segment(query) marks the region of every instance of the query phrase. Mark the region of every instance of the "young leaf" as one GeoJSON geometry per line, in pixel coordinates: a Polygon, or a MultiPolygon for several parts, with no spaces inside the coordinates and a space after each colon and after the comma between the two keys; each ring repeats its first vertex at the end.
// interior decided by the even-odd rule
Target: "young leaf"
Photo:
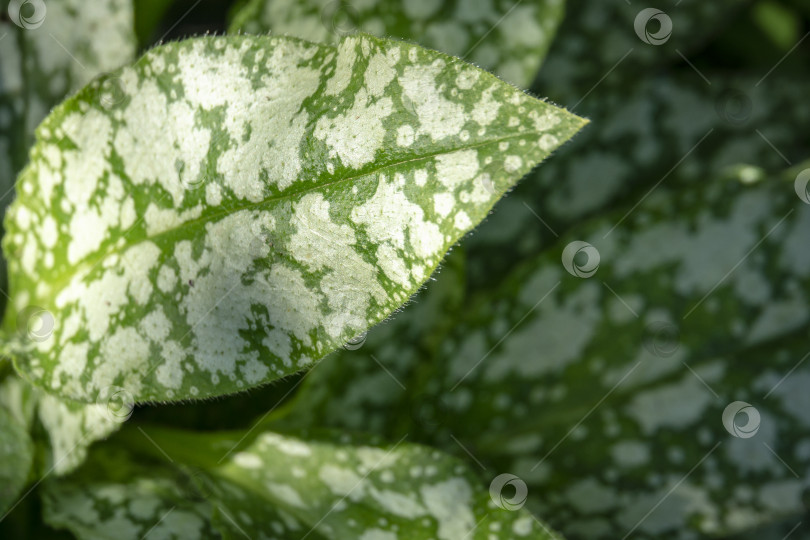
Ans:
{"type": "Polygon", "coordinates": [[[427,279],[450,246],[482,219],[504,191],[583,125],[583,120],[521,92],[473,66],[415,45],[365,36],[345,37],[337,49],[289,38],[243,36],[194,39],[155,48],[132,66],[90,85],[56,109],[40,127],[31,162],[21,175],[19,196],[9,211],[4,246],[9,256],[12,299],[4,325],[9,349],[22,373],[51,392],[91,403],[110,387],[122,388],[134,402],[220,395],[256,386],[304,368],[395,311],[427,279]]]}
{"type": "Polygon", "coordinates": [[[565,0],[537,0],[523,4],[500,0],[478,6],[463,1],[443,0],[416,2],[409,0],[350,2],[330,0],[252,0],[235,15],[230,31],[237,32],[285,34],[319,42],[338,42],[341,36],[360,30],[382,37],[395,37],[415,42],[474,63],[521,87],[527,87],[533,80],[563,17],[565,0]]]}

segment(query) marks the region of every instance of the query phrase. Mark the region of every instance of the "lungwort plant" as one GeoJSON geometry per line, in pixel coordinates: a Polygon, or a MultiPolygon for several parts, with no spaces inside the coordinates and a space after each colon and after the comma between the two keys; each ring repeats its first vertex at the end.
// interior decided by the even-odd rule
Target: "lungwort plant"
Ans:
{"type": "Polygon", "coordinates": [[[810,362],[805,364],[810,262],[806,249],[810,219],[807,81],[796,76],[810,59],[800,33],[808,17],[803,2],[678,0],[653,9],[622,2],[543,0],[260,0],[186,3],[155,0],[9,0],[0,19],[0,182],[3,194],[4,308],[0,372],[0,534],[3,538],[158,539],[401,539],[782,538],[800,534],[810,486],[810,362]],[[750,48],[750,34],[769,45],[750,48]]]}

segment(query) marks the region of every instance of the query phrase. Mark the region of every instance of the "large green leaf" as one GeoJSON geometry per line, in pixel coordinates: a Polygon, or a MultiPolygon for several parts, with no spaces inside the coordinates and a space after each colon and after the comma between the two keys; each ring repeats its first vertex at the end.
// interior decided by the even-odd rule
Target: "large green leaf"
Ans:
{"type": "Polygon", "coordinates": [[[532,81],[563,17],[565,0],[536,0],[524,3],[505,0],[482,2],[466,0],[408,0],[351,2],[340,0],[252,0],[235,15],[230,31],[287,34],[315,41],[337,42],[342,36],[359,30],[383,37],[391,36],[416,42],[474,63],[521,87],[527,87],[532,81]]]}
{"type": "MultiPolygon", "coordinates": [[[[306,423],[348,429],[371,429],[392,439],[405,434],[480,462],[490,470],[509,470],[527,483],[531,507],[571,538],[617,538],[633,530],[633,537],[672,538],[686,530],[715,534],[737,531],[803,511],[802,492],[810,482],[806,409],[806,329],[810,316],[804,300],[810,285],[810,266],[803,260],[810,223],[810,209],[793,191],[797,168],[786,175],[791,182],[772,176],[752,185],[718,179],[691,190],[660,188],[623,220],[632,205],[581,225],[562,239],[556,248],[519,268],[495,294],[483,294],[431,357],[415,353],[409,332],[401,330],[381,341],[373,338],[376,328],[356,354],[338,356],[329,373],[314,369],[285,417],[270,419],[279,425],[306,423]],[[724,425],[723,411],[736,400],[750,403],[761,413],[761,429],[753,438],[724,425]],[[565,248],[578,240],[592,244],[576,258],[565,248]],[[591,278],[588,261],[579,257],[599,255],[599,264],[591,278]],[[397,409],[396,420],[385,412],[397,409]]],[[[742,426],[748,417],[741,412],[736,420],[742,426]]]]}
{"type": "Polygon", "coordinates": [[[463,62],[413,45],[363,36],[345,38],[337,49],[284,37],[199,38],[155,48],[132,66],[87,87],[60,107],[40,126],[30,165],[21,173],[19,194],[6,219],[12,301],[5,322],[10,350],[23,374],[47,390],[88,402],[112,386],[124,388],[134,401],[179,399],[223,394],[248,388],[300,370],[392,313],[426,280],[449,247],[484,217],[496,200],[524,174],[582,126],[583,120],[534,98],[463,62]]]}

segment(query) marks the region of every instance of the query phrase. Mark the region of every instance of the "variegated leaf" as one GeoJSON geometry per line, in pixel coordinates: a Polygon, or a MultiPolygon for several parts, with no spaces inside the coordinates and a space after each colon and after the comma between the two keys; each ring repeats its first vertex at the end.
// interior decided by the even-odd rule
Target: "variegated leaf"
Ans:
{"type": "Polygon", "coordinates": [[[51,527],[68,530],[81,540],[141,540],[146,537],[179,540],[205,540],[219,537],[210,522],[211,505],[199,497],[191,484],[178,471],[154,465],[134,465],[127,454],[113,451],[95,452],[88,464],[73,475],[58,480],[48,479],[44,482],[41,494],[43,501],[43,518],[51,527]]]}
{"type": "Polygon", "coordinates": [[[628,2],[601,2],[597,0],[567,0],[567,13],[558,33],[566,39],[556,40],[537,82],[556,100],[563,96],[582,98],[595,89],[594,84],[602,80],[609,83],[618,81],[630,86],[641,77],[656,72],[662,67],[691,57],[729,25],[748,3],[744,0],[719,0],[712,2],[696,0],[661,0],[651,5],[628,2]]]}
{"type": "Polygon", "coordinates": [[[106,438],[117,430],[130,416],[133,405],[118,393],[108,391],[102,393],[99,403],[87,404],[57,397],[37,389],[37,411],[39,419],[47,433],[50,451],[46,465],[47,471],[59,475],[67,474],[83,463],[87,455],[87,450],[93,443],[106,438]]]}
{"type": "Polygon", "coordinates": [[[375,0],[360,2],[337,0],[252,0],[236,14],[231,30],[258,33],[270,32],[291,35],[316,41],[335,42],[342,36],[359,30],[383,37],[391,36],[416,42],[474,63],[521,87],[527,87],[534,78],[563,16],[565,0],[536,0],[524,3],[505,0],[482,2],[474,0],[375,0]]]}
{"type": "Polygon", "coordinates": [[[482,480],[460,461],[437,450],[401,441],[394,444],[332,432],[317,432],[301,435],[282,434],[265,431],[240,433],[186,434],[146,427],[145,432],[152,441],[147,442],[143,434],[130,431],[127,446],[140,446],[155,457],[169,458],[177,464],[191,465],[200,490],[215,509],[214,520],[226,538],[291,538],[389,540],[417,538],[434,538],[438,540],[515,538],[554,539],[560,538],[522,508],[523,498],[522,486],[511,484],[513,493],[499,485],[488,489],[489,478],[482,480]]]}
{"type": "Polygon", "coordinates": [[[426,280],[450,246],[484,217],[497,199],[518,179],[584,125],[581,119],[517,90],[473,66],[414,45],[366,36],[345,37],[337,48],[288,38],[243,36],[195,39],[155,48],[133,65],[93,83],[56,109],[40,127],[31,163],[21,174],[18,199],[9,211],[4,247],[9,256],[12,299],[5,322],[9,348],[24,375],[53,393],[88,402],[118,387],[135,401],[193,398],[236,392],[301,370],[396,310],[426,280]]]}
{"type": "Polygon", "coordinates": [[[806,297],[810,288],[810,264],[803,260],[810,227],[810,208],[795,194],[793,182],[771,177],[750,185],[719,179],[692,190],[672,190],[661,186],[631,213],[632,205],[574,229],[555,249],[522,266],[495,295],[482,295],[463,323],[430,355],[412,363],[413,340],[402,330],[382,344],[371,340],[353,356],[338,357],[333,371],[360,373],[360,377],[322,377],[314,370],[297,401],[276,423],[292,422],[355,429],[366,427],[393,439],[404,434],[480,461],[490,469],[511,471],[527,483],[530,507],[571,538],[666,538],[735,532],[802,512],[810,477],[806,391],[806,328],[810,318],[806,297]],[[749,418],[737,401],[755,407],[749,432],[744,430],[749,418]],[[381,382],[392,376],[408,391],[401,392],[381,382]],[[394,406],[400,410],[396,423],[383,412],[394,406]],[[327,403],[340,403],[341,412],[328,410],[327,403]]]}
{"type": "Polygon", "coordinates": [[[97,75],[117,68],[131,60],[135,52],[132,0],[105,0],[89,3],[78,0],[37,0],[26,2],[14,2],[16,9],[7,2],[0,3],[3,13],[8,15],[8,20],[0,23],[0,46],[3,52],[0,62],[0,158],[0,185],[3,208],[12,200],[11,191],[15,176],[25,163],[29,147],[33,142],[33,131],[46,114],[69,93],[80,88],[97,75]]]}
{"type": "Polygon", "coordinates": [[[115,432],[132,413],[132,404],[124,402],[121,395],[109,392],[96,404],[87,404],[58,398],[26,382],[11,372],[0,382],[0,407],[5,407],[27,431],[39,433],[39,426],[44,430],[45,440],[36,439],[45,450],[45,456],[36,473],[40,476],[68,474],[83,462],[91,445],[115,432]]]}

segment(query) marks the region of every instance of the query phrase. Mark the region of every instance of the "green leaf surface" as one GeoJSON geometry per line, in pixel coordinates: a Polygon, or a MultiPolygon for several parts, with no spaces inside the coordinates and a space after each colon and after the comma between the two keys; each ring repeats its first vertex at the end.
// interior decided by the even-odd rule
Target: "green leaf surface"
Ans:
{"type": "MultiPolygon", "coordinates": [[[[14,197],[15,178],[27,162],[29,149],[34,139],[34,129],[50,110],[69,93],[74,91],[99,74],[119,67],[133,58],[135,51],[131,0],[104,0],[89,3],[76,0],[50,0],[46,2],[18,2],[19,12],[10,9],[9,2],[0,2],[0,8],[8,18],[0,22],[0,45],[2,52],[0,59],[0,212],[4,212],[14,197]]],[[[4,260],[0,265],[0,288],[6,290],[6,268],[4,260]]],[[[5,312],[6,294],[0,297],[0,308],[5,312]]]]}
{"type": "Polygon", "coordinates": [[[402,330],[385,342],[368,339],[357,355],[337,357],[330,377],[313,370],[289,415],[289,420],[346,429],[371,429],[392,439],[407,433],[420,442],[433,444],[494,469],[511,471],[527,483],[530,507],[571,538],[619,538],[631,532],[638,538],[674,538],[685,531],[715,535],[736,532],[804,511],[803,494],[810,483],[806,406],[806,329],[810,316],[805,299],[810,277],[803,250],[810,227],[810,209],[793,191],[797,168],[786,175],[791,181],[772,176],[752,185],[718,179],[691,190],[659,188],[623,220],[631,206],[578,226],[552,249],[517,270],[496,293],[482,295],[433,355],[411,363],[412,341],[402,330]],[[723,412],[736,400],[752,404],[762,419],[753,438],[733,431],[748,421],[745,412],[725,427],[723,412]],[[575,258],[564,248],[579,240],[593,245],[575,258]],[[600,257],[592,277],[579,277],[592,272],[584,255],[600,257]],[[384,415],[392,407],[399,408],[399,423],[384,415]],[[393,392],[391,376],[408,391],[393,392]],[[340,411],[329,410],[327,403],[340,403],[340,411]]]}
{"type": "Polygon", "coordinates": [[[17,422],[25,427],[27,432],[36,434],[35,440],[43,446],[46,454],[37,472],[39,476],[67,474],[81,464],[86,457],[88,448],[95,442],[105,438],[117,430],[132,414],[132,404],[124,401],[124,396],[116,392],[107,392],[98,403],[87,404],[59,398],[31,385],[12,372],[0,382],[0,405],[10,412],[17,422]],[[45,437],[40,436],[40,425],[45,437]]]}
{"type": "Polygon", "coordinates": [[[560,26],[559,35],[565,37],[555,41],[537,83],[547,95],[559,102],[565,96],[584,99],[603,82],[619,81],[625,85],[631,85],[669,65],[680,63],[687,69],[683,59],[692,57],[721,33],[750,2],[746,0],[720,0],[709,2],[698,0],[662,0],[650,5],[631,2],[603,2],[591,0],[567,0],[566,16],[560,26]]]}
{"type": "Polygon", "coordinates": [[[318,42],[337,42],[344,35],[360,31],[383,37],[394,37],[416,42],[476,64],[521,87],[526,87],[532,82],[562,20],[565,0],[536,0],[524,3],[499,0],[480,2],[465,0],[409,0],[350,2],[339,0],[252,0],[235,15],[230,31],[237,32],[286,34],[318,42]]]}
{"type": "Polygon", "coordinates": [[[132,404],[124,401],[120,393],[108,392],[102,393],[99,403],[87,404],[57,397],[37,389],[37,409],[38,417],[48,436],[49,455],[45,465],[47,472],[59,475],[67,474],[83,463],[86,458],[88,448],[95,442],[106,438],[120,428],[121,424],[127,420],[132,410],[132,404]]]}
{"type": "Polygon", "coordinates": [[[187,434],[148,428],[144,430],[151,440],[143,445],[143,436],[130,431],[127,445],[136,446],[138,438],[146,450],[157,457],[167,457],[177,464],[191,466],[199,488],[215,509],[214,519],[226,538],[288,538],[361,539],[434,538],[438,540],[514,538],[555,539],[559,537],[521,508],[523,493],[493,490],[462,462],[437,450],[406,442],[404,438],[394,444],[381,442],[378,438],[358,437],[326,431],[295,435],[264,431],[216,434],[187,434]]]}
{"type": "Polygon", "coordinates": [[[43,519],[54,528],[67,529],[81,540],[140,540],[144,538],[183,540],[218,538],[210,523],[210,505],[199,497],[198,493],[181,474],[169,468],[152,465],[134,465],[128,456],[110,452],[95,452],[91,462],[71,476],[57,481],[49,480],[43,483],[43,519]]]}
{"type": "Polygon", "coordinates": [[[120,387],[133,402],[226,395],[303,369],[396,310],[427,279],[450,246],[484,217],[497,199],[522,176],[584,125],[581,119],[528,95],[463,62],[410,44],[365,36],[345,37],[337,49],[284,37],[198,38],[155,48],[132,66],[90,85],[55,110],[40,127],[31,163],[21,175],[18,199],[8,212],[4,247],[11,259],[9,270],[12,299],[4,325],[17,366],[26,377],[49,391],[88,403],[120,387]]]}
{"type": "Polygon", "coordinates": [[[16,502],[27,482],[33,459],[33,445],[24,425],[19,422],[10,411],[0,405],[0,519],[4,518],[6,514],[16,502]]]}

